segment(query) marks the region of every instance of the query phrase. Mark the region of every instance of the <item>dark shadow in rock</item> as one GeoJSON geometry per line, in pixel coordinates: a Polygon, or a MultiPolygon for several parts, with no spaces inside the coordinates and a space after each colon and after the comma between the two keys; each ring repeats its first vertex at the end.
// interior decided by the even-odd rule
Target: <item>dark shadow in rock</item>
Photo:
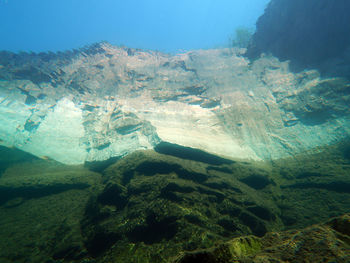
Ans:
{"type": "Polygon", "coordinates": [[[129,183],[132,179],[134,176],[134,172],[133,170],[129,170],[123,173],[121,184],[122,183],[124,185],[130,184],[129,183]]]}
{"type": "Polygon", "coordinates": [[[0,159],[0,178],[2,174],[10,165],[12,164],[6,161],[1,161],[0,159]]]}
{"type": "Polygon", "coordinates": [[[326,108],[327,109],[318,110],[316,111],[304,112],[301,114],[295,113],[296,117],[304,124],[309,126],[313,126],[320,125],[327,122],[328,120],[332,119],[333,116],[331,110],[326,108]]]}
{"type": "Polygon", "coordinates": [[[344,157],[349,160],[350,160],[350,146],[348,146],[348,147],[344,149],[344,157]]]}
{"type": "Polygon", "coordinates": [[[192,214],[189,214],[184,216],[185,220],[186,220],[190,223],[201,226],[205,224],[201,219],[200,216],[192,214]]]}
{"type": "Polygon", "coordinates": [[[260,190],[264,188],[268,185],[272,183],[271,182],[269,178],[265,176],[257,174],[254,174],[242,179],[240,179],[240,181],[257,190],[260,190]]]}
{"type": "MultiPolygon", "coordinates": [[[[328,225],[332,227],[333,229],[342,234],[350,237],[350,215],[345,215],[340,217],[331,219],[327,224],[328,225]]],[[[348,238],[343,238],[346,240],[344,240],[349,246],[350,244],[350,239],[348,238]]]]}
{"type": "Polygon", "coordinates": [[[172,191],[166,192],[167,191],[162,191],[160,195],[160,197],[166,199],[170,201],[179,203],[180,202],[184,200],[184,196],[179,194],[180,193],[174,192],[170,192],[172,191]]]}
{"type": "Polygon", "coordinates": [[[231,190],[238,193],[242,193],[243,192],[239,189],[227,183],[222,181],[217,181],[219,182],[208,182],[204,183],[204,185],[214,189],[221,190],[231,190]]]}
{"type": "Polygon", "coordinates": [[[131,242],[143,242],[146,244],[160,243],[163,239],[168,240],[172,239],[176,234],[178,230],[178,224],[176,221],[177,217],[173,216],[167,217],[159,220],[155,214],[152,214],[147,216],[145,225],[137,226],[131,231],[127,234],[128,238],[131,242]]]}
{"type": "Polygon", "coordinates": [[[28,105],[32,105],[36,104],[36,102],[37,98],[29,94],[27,94],[27,99],[26,97],[25,104],[28,105]]]}
{"type": "Polygon", "coordinates": [[[152,176],[156,174],[168,174],[172,172],[178,171],[183,169],[180,165],[176,164],[170,164],[165,162],[155,161],[145,161],[136,167],[135,171],[136,171],[146,176],[152,176]]]}
{"type": "Polygon", "coordinates": [[[233,173],[232,170],[226,167],[209,166],[208,166],[207,168],[207,172],[208,171],[212,170],[221,172],[229,174],[232,174],[233,173]]]}
{"type": "Polygon", "coordinates": [[[283,212],[281,216],[280,216],[282,221],[284,225],[288,227],[293,225],[297,223],[298,222],[297,218],[293,217],[294,216],[284,215],[283,212]]]}
{"type": "Polygon", "coordinates": [[[97,197],[90,197],[90,198],[86,206],[84,218],[81,222],[82,229],[82,233],[86,236],[89,231],[86,231],[90,228],[93,228],[95,232],[95,225],[107,218],[110,217],[110,213],[106,211],[101,211],[101,208],[97,201],[97,197]]]}
{"type": "Polygon", "coordinates": [[[34,130],[34,131],[39,127],[40,123],[41,122],[37,123],[36,123],[28,119],[25,124],[24,127],[25,130],[31,132],[34,130]]]}
{"type": "Polygon", "coordinates": [[[193,172],[186,170],[181,166],[177,164],[171,164],[164,162],[150,161],[146,161],[136,167],[136,171],[146,176],[152,176],[156,174],[169,174],[173,172],[177,174],[180,178],[187,180],[191,180],[198,183],[202,183],[208,179],[208,176],[204,174],[193,172]]]}
{"type": "Polygon", "coordinates": [[[98,150],[102,150],[108,148],[111,144],[111,142],[107,142],[105,143],[100,145],[95,148],[98,150]]]}
{"type": "Polygon", "coordinates": [[[235,224],[233,220],[229,218],[223,218],[219,220],[218,221],[218,225],[219,225],[225,229],[226,230],[230,232],[233,232],[237,230],[238,229],[235,224]]]}
{"type": "MultiPolygon", "coordinates": [[[[203,251],[204,252],[195,252],[186,254],[181,260],[180,262],[183,263],[214,263],[219,262],[215,256],[211,253],[203,251]]],[[[224,261],[225,263],[227,262],[225,261],[224,261]]]]}
{"type": "Polygon", "coordinates": [[[192,95],[200,95],[206,91],[208,89],[202,86],[194,85],[196,86],[190,86],[186,88],[183,89],[187,94],[192,95]]]}
{"type": "Polygon", "coordinates": [[[0,205],[1,205],[14,198],[21,197],[25,199],[39,198],[45,196],[51,195],[74,189],[84,189],[89,187],[90,185],[82,183],[78,183],[76,184],[72,184],[68,185],[64,184],[58,184],[50,186],[41,186],[39,185],[30,187],[15,187],[17,188],[0,186],[0,205]]]}
{"type": "Polygon", "coordinates": [[[344,158],[350,161],[350,142],[349,138],[345,140],[344,140],[339,147],[339,149],[342,154],[344,158]]]}
{"type": "Polygon", "coordinates": [[[33,82],[33,83],[38,85],[39,84],[43,82],[50,82],[51,78],[48,74],[44,73],[41,69],[33,66],[31,66],[25,65],[27,66],[23,66],[23,68],[16,71],[13,73],[15,79],[28,79],[33,82]]]}
{"type": "Polygon", "coordinates": [[[78,260],[86,256],[86,251],[85,249],[85,254],[82,247],[78,245],[67,245],[67,246],[57,251],[53,254],[53,259],[57,260],[61,259],[70,260],[78,260]]]}
{"type": "Polygon", "coordinates": [[[327,174],[323,174],[312,172],[300,172],[302,173],[298,173],[296,176],[297,179],[303,179],[313,177],[320,177],[331,176],[327,174]]]}
{"type": "Polygon", "coordinates": [[[263,207],[259,206],[254,206],[252,207],[248,207],[247,210],[255,215],[260,218],[264,220],[275,220],[276,218],[276,216],[267,209],[263,207]]]}
{"type": "Polygon", "coordinates": [[[81,85],[83,84],[78,81],[72,80],[74,81],[71,81],[69,85],[68,84],[67,89],[72,90],[74,90],[78,92],[83,95],[85,94],[85,90],[87,90],[87,88],[81,85]]]}
{"type": "Polygon", "coordinates": [[[201,183],[205,182],[208,178],[208,176],[204,174],[192,172],[182,169],[176,172],[180,179],[190,180],[197,183],[201,183]]]}
{"type": "Polygon", "coordinates": [[[141,124],[138,124],[134,125],[127,125],[117,128],[116,129],[117,132],[122,135],[126,135],[141,129],[142,128],[141,124]]]}
{"type": "Polygon", "coordinates": [[[227,159],[208,153],[198,149],[183,146],[166,142],[161,142],[156,146],[154,150],[159,153],[169,155],[171,155],[179,158],[197,161],[213,165],[231,164],[235,162],[232,160],[227,159]]]}
{"type": "Polygon", "coordinates": [[[42,93],[40,93],[37,97],[37,99],[42,100],[46,98],[48,96],[46,94],[42,93]]]}
{"type": "Polygon", "coordinates": [[[206,101],[199,105],[203,108],[214,108],[220,105],[221,105],[221,104],[220,100],[215,100],[209,99],[211,100],[206,101]]]}
{"type": "Polygon", "coordinates": [[[29,161],[37,160],[40,158],[35,157],[35,156],[15,148],[9,148],[4,146],[0,146],[0,176],[7,168],[16,163],[19,163],[29,161]]]}
{"type": "Polygon", "coordinates": [[[89,253],[90,254],[94,257],[95,257],[101,254],[108,249],[119,240],[122,238],[117,234],[111,232],[107,232],[101,229],[96,229],[92,237],[88,239],[85,243],[85,246],[89,253]]]}
{"type": "Polygon", "coordinates": [[[177,184],[177,183],[172,182],[167,185],[167,186],[162,189],[162,192],[173,192],[186,193],[190,193],[196,191],[196,189],[194,187],[190,186],[186,186],[177,184]]]}
{"type": "Polygon", "coordinates": [[[216,200],[214,201],[221,202],[222,202],[225,197],[225,195],[217,191],[212,190],[202,187],[198,186],[200,187],[197,187],[198,192],[202,194],[214,196],[218,199],[216,200]]]}
{"type": "Polygon", "coordinates": [[[91,105],[87,104],[85,105],[84,105],[83,109],[84,111],[88,111],[92,112],[96,109],[101,107],[96,105],[91,105]]]}
{"type": "Polygon", "coordinates": [[[239,207],[229,203],[228,206],[226,202],[226,204],[221,204],[219,208],[218,209],[219,212],[224,215],[229,215],[231,217],[237,217],[244,211],[239,207]]]}
{"type": "Polygon", "coordinates": [[[110,184],[105,187],[105,188],[103,192],[99,195],[98,200],[101,204],[108,205],[112,205],[119,209],[123,209],[127,203],[127,199],[124,195],[124,190],[121,185],[114,184],[110,184]]]}
{"type": "Polygon", "coordinates": [[[257,218],[245,212],[244,212],[240,214],[239,219],[246,225],[250,228],[253,234],[259,237],[261,237],[266,234],[267,230],[264,224],[257,218]]]}
{"type": "Polygon", "coordinates": [[[341,181],[337,181],[339,182],[319,183],[313,182],[309,182],[297,183],[292,185],[286,186],[281,186],[281,188],[292,188],[303,189],[314,188],[323,189],[340,193],[350,193],[350,183],[341,181]]]}
{"type": "Polygon", "coordinates": [[[84,167],[87,167],[90,171],[99,172],[97,173],[102,173],[106,168],[115,163],[122,157],[119,156],[115,156],[117,157],[112,157],[108,159],[103,161],[99,161],[85,162],[84,167]]]}

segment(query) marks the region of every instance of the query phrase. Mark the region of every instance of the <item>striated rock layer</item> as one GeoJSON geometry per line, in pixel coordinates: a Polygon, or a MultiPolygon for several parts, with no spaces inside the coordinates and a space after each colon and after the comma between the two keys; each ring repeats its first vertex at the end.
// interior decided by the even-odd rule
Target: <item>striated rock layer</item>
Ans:
{"type": "Polygon", "coordinates": [[[63,53],[17,54],[0,52],[0,144],[7,146],[13,146],[41,157],[48,157],[67,164],[101,161],[125,155],[140,149],[153,149],[162,141],[202,150],[230,158],[261,159],[275,159],[288,156],[324,145],[330,144],[346,138],[350,132],[349,104],[350,100],[350,83],[347,79],[338,77],[324,78],[314,69],[295,74],[288,70],[288,64],[272,57],[263,57],[253,62],[239,55],[241,51],[225,49],[193,51],[173,56],[161,53],[117,47],[102,43],[77,51],[63,53]]]}

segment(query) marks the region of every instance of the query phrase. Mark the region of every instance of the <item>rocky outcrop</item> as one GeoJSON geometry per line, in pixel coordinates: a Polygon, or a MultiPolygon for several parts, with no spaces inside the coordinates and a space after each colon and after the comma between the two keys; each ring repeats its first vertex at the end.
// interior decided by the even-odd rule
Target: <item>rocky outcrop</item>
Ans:
{"type": "Polygon", "coordinates": [[[105,188],[97,198],[92,200],[87,208],[82,230],[86,238],[85,242],[90,254],[97,257],[112,249],[116,262],[122,262],[124,256],[116,256],[121,250],[111,247],[115,244],[142,243],[149,247],[167,244],[164,253],[170,254],[182,248],[185,242],[188,249],[213,244],[216,240],[249,232],[261,237],[267,232],[281,227],[282,222],[278,215],[279,209],[263,192],[258,193],[257,189],[269,191],[273,183],[264,169],[252,171],[249,165],[235,163],[216,165],[208,163],[185,160],[172,156],[160,154],[150,151],[132,153],[104,171],[105,188]],[[249,180],[252,176],[261,178],[265,182],[261,184],[249,180]]]}
{"type": "MultiPolygon", "coordinates": [[[[172,262],[172,258],[182,251],[187,251],[184,257],[178,258],[176,262],[228,262],[251,259],[272,258],[276,261],[285,255],[290,261],[309,258],[317,262],[332,256],[341,257],[347,255],[348,248],[346,243],[340,243],[335,231],[322,226],[322,233],[316,235],[318,227],[296,231],[334,216],[346,213],[350,206],[349,191],[350,183],[348,162],[344,153],[350,144],[342,143],[344,145],[325,149],[319,154],[308,154],[277,161],[272,166],[259,162],[235,162],[221,159],[214,164],[212,159],[208,158],[199,160],[203,153],[192,153],[191,159],[177,156],[165,155],[149,151],[134,152],[106,169],[103,176],[105,187],[97,197],[91,199],[82,222],[85,245],[90,255],[102,262],[164,262],[172,262]],[[210,249],[215,244],[229,240],[234,237],[238,237],[216,248],[210,249]],[[328,241],[318,247],[318,242],[324,238],[328,241]],[[293,229],[295,231],[275,233],[282,230],[293,229]],[[242,233],[253,234],[248,237],[242,237],[242,233]],[[197,251],[198,248],[210,248],[203,251],[197,251]],[[321,249],[322,254],[316,253],[317,249],[321,249]]],[[[334,225],[346,233],[348,225],[346,217],[334,225]]],[[[186,148],[181,156],[186,157],[186,148]]]]}
{"type": "Polygon", "coordinates": [[[324,224],[315,225],[299,231],[295,231],[274,233],[270,233],[262,238],[257,238],[253,236],[240,237],[219,245],[211,249],[188,253],[173,262],[176,263],[212,263],[249,262],[253,263],[266,262],[318,262],[331,261],[344,263],[350,261],[350,250],[349,246],[350,238],[349,234],[350,224],[350,215],[347,214],[341,217],[335,218],[324,224]]]}
{"type": "Polygon", "coordinates": [[[120,263],[129,262],[160,263],[179,262],[246,262],[284,261],[297,262],[307,259],[311,262],[330,261],[335,258],[337,262],[348,262],[349,216],[332,219],[330,223],[304,228],[348,213],[350,206],[350,160],[349,155],[350,143],[343,140],[341,144],[320,149],[318,153],[309,152],[305,154],[272,162],[250,161],[234,161],[189,148],[162,143],[156,150],[136,151],[122,158],[98,173],[89,171],[83,166],[67,166],[46,158],[39,159],[12,148],[3,152],[11,162],[0,175],[0,237],[7,242],[0,242],[0,262],[71,262],[120,263]]]}
{"type": "Polygon", "coordinates": [[[273,159],[289,156],[319,146],[338,141],[348,136],[350,130],[349,111],[349,81],[342,78],[322,78],[317,71],[311,70],[296,74],[289,71],[287,63],[283,63],[272,57],[263,57],[248,65],[250,61],[229,49],[199,50],[173,56],[155,52],[115,47],[104,42],[78,51],[55,54],[15,54],[2,52],[0,62],[0,143],[5,146],[13,146],[40,157],[46,156],[67,164],[77,164],[119,158],[140,149],[154,149],[161,141],[201,150],[231,158],[260,159],[273,159]]]}
{"type": "Polygon", "coordinates": [[[247,53],[248,57],[253,58],[259,57],[261,53],[270,53],[282,60],[291,60],[292,64],[296,69],[301,70],[305,68],[318,68],[324,73],[335,75],[350,76],[350,68],[343,65],[349,64],[350,58],[350,37],[348,33],[350,30],[350,16],[348,11],[350,7],[350,3],[345,0],[334,1],[330,0],[312,0],[308,1],[298,0],[272,0],[267,7],[264,14],[257,20],[257,30],[253,37],[247,53]]]}
{"type": "MultiPolygon", "coordinates": [[[[7,208],[17,206],[30,199],[42,197],[63,192],[70,190],[75,190],[86,189],[96,184],[99,179],[99,175],[81,167],[69,167],[48,159],[38,159],[13,148],[12,150],[6,151],[8,155],[7,160],[11,160],[8,162],[4,172],[0,173],[0,204],[7,208]],[[9,156],[15,156],[18,158],[9,158],[9,156]]],[[[5,155],[0,154],[1,157],[5,155]]]]}

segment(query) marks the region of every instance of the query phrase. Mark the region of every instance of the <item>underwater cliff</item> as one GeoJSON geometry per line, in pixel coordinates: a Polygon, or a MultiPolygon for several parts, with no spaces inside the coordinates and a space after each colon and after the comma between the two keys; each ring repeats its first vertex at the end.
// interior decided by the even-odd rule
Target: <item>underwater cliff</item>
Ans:
{"type": "Polygon", "coordinates": [[[107,160],[112,157],[120,157],[139,149],[152,149],[161,142],[165,142],[198,149],[232,158],[267,160],[289,156],[317,147],[337,142],[347,136],[350,130],[349,113],[349,81],[341,77],[323,77],[317,70],[311,69],[296,73],[290,72],[287,62],[280,62],[277,58],[265,56],[252,62],[238,53],[242,50],[229,49],[199,50],[173,56],[156,52],[114,47],[104,42],[78,51],[55,54],[16,54],[5,52],[0,53],[0,110],[1,114],[0,137],[3,145],[12,146],[38,156],[47,156],[60,162],[70,164],[107,160]]]}
{"type": "Polygon", "coordinates": [[[153,51],[116,46],[103,42],[66,52],[29,53],[0,51],[0,263],[7,263],[111,263],[215,263],[310,262],[349,263],[350,259],[350,76],[349,1],[322,0],[318,1],[272,0],[257,23],[257,29],[247,49],[234,47],[189,51],[174,55],[153,51]]]}

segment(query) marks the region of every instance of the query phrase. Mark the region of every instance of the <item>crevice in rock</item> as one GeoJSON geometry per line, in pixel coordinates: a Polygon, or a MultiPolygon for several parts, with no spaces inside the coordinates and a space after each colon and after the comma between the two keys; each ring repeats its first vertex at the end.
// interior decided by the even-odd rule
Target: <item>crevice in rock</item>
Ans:
{"type": "Polygon", "coordinates": [[[269,178],[265,176],[257,174],[254,174],[242,179],[240,179],[240,181],[257,190],[260,190],[264,188],[268,185],[272,183],[271,182],[269,178]]]}
{"type": "Polygon", "coordinates": [[[176,220],[178,219],[175,217],[167,217],[160,219],[157,218],[157,215],[151,213],[146,219],[145,225],[137,226],[131,231],[127,234],[128,238],[131,242],[144,242],[145,244],[149,244],[158,243],[164,239],[169,240],[175,236],[177,232],[178,226],[176,220]]]}
{"type": "Polygon", "coordinates": [[[231,164],[235,162],[232,160],[227,159],[208,153],[198,149],[183,146],[166,142],[161,142],[155,147],[155,151],[162,154],[171,155],[179,158],[197,161],[213,165],[231,164]]]}

